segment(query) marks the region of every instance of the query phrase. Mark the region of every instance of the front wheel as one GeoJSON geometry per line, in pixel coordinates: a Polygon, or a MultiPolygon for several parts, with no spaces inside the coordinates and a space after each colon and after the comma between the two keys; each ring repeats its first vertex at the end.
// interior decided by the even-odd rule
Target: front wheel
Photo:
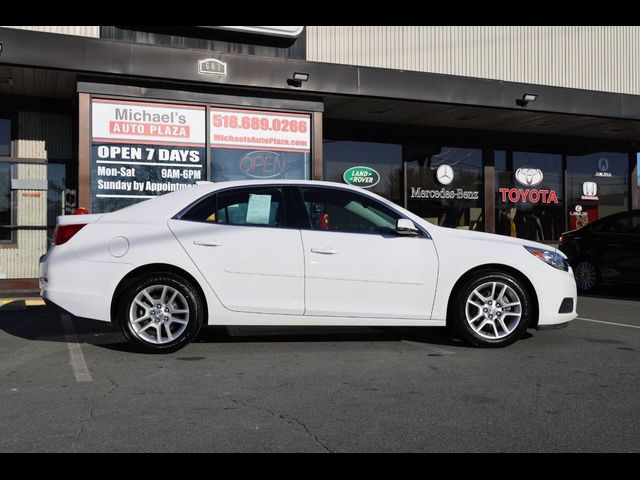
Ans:
{"type": "Polygon", "coordinates": [[[203,322],[203,307],[199,294],[190,282],[172,273],[159,273],[133,280],[121,298],[118,311],[118,322],[126,338],[135,345],[148,352],[170,353],[179,350],[189,343],[198,333],[203,322]]]}
{"type": "Polygon", "coordinates": [[[451,321],[452,325],[462,338],[473,345],[481,347],[503,347],[511,344],[522,337],[528,326],[532,315],[532,308],[530,294],[520,280],[509,274],[497,271],[485,271],[474,274],[465,281],[454,299],[451,310],[452,314],[451,321]]]}

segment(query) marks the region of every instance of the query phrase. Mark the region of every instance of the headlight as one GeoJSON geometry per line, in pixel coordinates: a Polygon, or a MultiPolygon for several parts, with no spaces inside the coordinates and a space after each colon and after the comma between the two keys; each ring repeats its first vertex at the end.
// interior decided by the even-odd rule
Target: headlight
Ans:
{"type": "Polygon", "coordinates": [[[564,271],[568,271],[568,263],[565,256],[553,251],[545,250],[537,248],[525,246],[524,248],[532,254],[541,260],[550,265],[556,268],[564,271]]]}

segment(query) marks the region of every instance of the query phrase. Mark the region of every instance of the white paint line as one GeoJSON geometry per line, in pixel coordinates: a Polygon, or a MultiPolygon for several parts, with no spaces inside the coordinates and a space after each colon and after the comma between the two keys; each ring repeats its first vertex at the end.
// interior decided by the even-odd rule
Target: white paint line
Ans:
{"type": "Polygon", "coordinates": [[[402,339],[401,342],[405,343],[423,348],[424,349],[429,350],[435,353],[443,355],[450,355],[456,353],[452,351],[439,348],[426,343],[416,342],[402,339]]]}
{"type": "Polygon", "coordinates": [[[70,356],[70,365],[71,365],[77,382],[91,382],[92,379],[87,366],[79,343],[72,324],[69,314],[61,314],[61,318],[64,328],[67,341],[67,345],[70,356]]]}
{"type": "Polygon", "coordinates": [[[599,320],[577,317],[577,320],[581,320],[591,322],[604,324],[618,326],[626,327],[631,328],[640,329],[640,326],[635,325],[621,324],[620,323],[608,322],[599,320]]]}

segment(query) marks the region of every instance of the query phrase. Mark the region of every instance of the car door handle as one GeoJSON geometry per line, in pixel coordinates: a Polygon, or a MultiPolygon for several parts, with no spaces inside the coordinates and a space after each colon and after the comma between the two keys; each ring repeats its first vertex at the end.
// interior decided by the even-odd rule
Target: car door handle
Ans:
{"type": "Polygon", "coordinates": [[[209,246],[214,247],[223,245],[218,241],[214,239],[197,239],[193,241],[194,245],[206,246],[209,246]]]}
{"type": "Polygon", "coordinates": [[[321,254],[329,255],[333,255],[339,253],[334,248],[330,247],[324,247],[320,248],[316,247],[317,248],[311,248],[311,252],[321,254]]]}

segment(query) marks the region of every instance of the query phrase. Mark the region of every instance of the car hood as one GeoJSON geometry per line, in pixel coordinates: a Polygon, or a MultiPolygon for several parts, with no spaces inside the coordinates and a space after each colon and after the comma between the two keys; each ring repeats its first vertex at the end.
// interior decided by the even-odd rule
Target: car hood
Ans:
{"type": "Polygon", "coordinates": [[[463,239],[473,241],[490,242],[495,245],[504,244],[527,246],[552,251],[563,254],[556,248],[550,245],[528,240],[490,233],[459,229],[435,226],[430,224],[429,232],[432,233],[434,238],[443,239],[451,238],[452,240],[457,239],[463,239]]]}

